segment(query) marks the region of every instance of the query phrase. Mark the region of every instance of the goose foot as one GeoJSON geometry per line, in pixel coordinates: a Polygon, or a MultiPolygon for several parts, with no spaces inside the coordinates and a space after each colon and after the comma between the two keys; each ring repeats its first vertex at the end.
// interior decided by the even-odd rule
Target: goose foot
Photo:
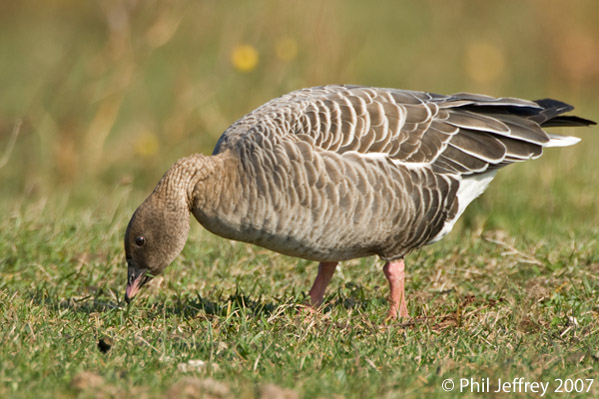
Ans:
{"type": "Polygon", "coordinates": [[[318,308],[322,304],[325,291],[332,277],[338,263],[339,262],[320,262],[318,268],[318,273],[314,282],[309,292],[310,298],[310,305],[314,308],[318,308]]]}
{"type": "Polygon", "coordinates": [[[404,271],[405,267],[403,259],[396,260],[387,262],[383,268],[383,271],[389,283],[390,291],[389,299],[390,307],[386,320],[387,321],[396,320],[398,311],[399,311],[399,318],[409,317],[405,297],[405,273],[404,271]]]}

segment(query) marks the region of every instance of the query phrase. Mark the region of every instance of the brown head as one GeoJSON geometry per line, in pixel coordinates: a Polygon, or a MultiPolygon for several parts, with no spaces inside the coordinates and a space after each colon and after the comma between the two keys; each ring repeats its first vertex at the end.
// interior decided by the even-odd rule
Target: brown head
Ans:
{"type": "Polygon", "coordinates": [[[167,201],[157,188],[138,208],[133,215],[127,228],[124,241],[128,271],[128,278],[125,299],[128,303],[138,293],[139,289],[153,277],[161,273],[174,259],[182,250],[187,240],[189,229],[189,210],[184,201],[167,201]]]}
{"type": "Polygon", "coordinates": [[[228,184],[222,172],[226,170],[220,156],[207,157],[199,154],[195,154],[179,160],[166,172],[152,193],[138,208],[133,215],[127,228],[124,241],[128,271],[128,277],[125,299],[128,303],[138,293],[139,289],[153,277],[159,275],[175,258],[181,251],[186,243],[189,231],[190,212],[193,208],[202,207],[212,199],[220,197],[220,191],[215,188],[228,184]]]}

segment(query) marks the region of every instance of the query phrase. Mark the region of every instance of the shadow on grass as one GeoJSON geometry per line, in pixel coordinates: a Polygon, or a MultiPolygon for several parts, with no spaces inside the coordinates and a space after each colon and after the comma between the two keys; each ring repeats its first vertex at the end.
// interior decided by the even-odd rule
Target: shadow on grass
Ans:
{"type": "Polygon", "coordinates": [[[191,318],[197,317],[203,314],[211,316],[215,316],[226,317],[234,312],[242,312],[256,317],[267,316],[271,315],[276,309],[283,305],[292,303],[282,301],[277,303],[271,302],[263,302],[261,298],[257,300],[253,300],[248,296],[237,292],[227,298],[220,297],[215,300],[211,300],[203,297],[198,293],[195,299],[191,299],[187,297],[178,297],[175,303],[168,305],[164,311],[167,314],[171,314],[191,318]]]}
{"type": "MultiPolygon", "coordinates": [[[[195,299],[187,296],[179,296],[173,299],[161,296],[145,303],[137,301],[138,309],[154,314],[176,315],[187,318],[194,318],[203,315],[226,317],[232,313],[241,311],[255,317],[268,316],[281,306],[289,305],[289,307],[293,307],[293,302],[286,301],[274,302],[265,302],[261,299],[255,300],[244,294],[238,292],[226,298],[219,297],[215,300],[206,299],[198,294],[195,299]]],[[[55,311],[61,311],[67,309],[77,313],[104,313],[120,309],[125,311],[136,306],[136,300],[128,305],[124,300],[116,301],[106,299],[106,292],[102,289],[94,289],[92,294],[81,296],[75,296],[65,297],[64,293],[59,293],[57,288],[44,285],[33,290],[26,296],[35,305],[45,307],[55,311]]]]}
{"type": "MultiPolygon", "coordinates": [[[[284,292],[280,299],[269,300],[263,300],[262,296],[255,299],[239,290],[228,296],[219,293],[203,298],[199,293],[193,294],[181,294],[174,297],[160,295],[142,300],[136,299],[129,305],[122,299],[115,301],[115,292],[101,288],[88,288],[89,295],[65,297],[65,293],[57,287],[43,285],[31,291],[28,296],[34,304],[46,307],[56,311],[69,310],[76,313],[90,314],[95,313],[104,313],[122,310],[127,311],[135,309],[148,313],[148,317],[178,316],[183,318],[212,317],[227,317],[234,313],[257,318],[270,316],[274,313],[295,313],[309,302],[305,293],[284,292]]],[[[379,292],[379,287],[372,288],[350,282],[325,297],[324,305],[319,311],[324,314],[332,312],[340,308],[347,310],[357,310],[361,312],[378,312],[387,307],[386,290],[379,292]]]]}
{"type": "MultiPolygon", "coordinates": [[[[283,315],[295,317],[307,301],[306,294],[288,293],[280,300],[263,301],[262,297],[255,299],[239,290],[231,295],[216,294],[207,299],[199,294],[182,294],[175,297],[163,295],[149,298],[145,301],[132,302],[129,306],[123,301],[111,301],[106,298],[115,294],[102,289],[90,290],[94,293],[86,296],[73,296],[65,298],[64,293],[59,294],[58,288],[42,286],[32,291],[28,296],[34,305],[48,308],[59,313],[67,310],[76,314],[90,315],[94,313],[105,314],[113,312],[126,312],[126,318],[132,317],[150,320],[158,318],[203,319],[217,319],[221,320],[243,318],[260,319],[283,315]]],[[[450,328],[460,328],[464,320],[468,323],[473,313],[489,308],[495,308],[502,300],[479,298],[471,295],[458,298],[454,309],[447,309],[439,314],[429,315],[415,315],[409,318],[390,321],[362,318],[366,324],[360,323],[336,322],[337,318],[326,318],[319,320],[340,329],[363,329],[377,331],[381,328],[410,328],[422,326],[438,331],[450,328]]],[[[383,315],[388,303],[382,292],[357,284],[349,283],[325,298],[325,305],[320,310],[320,314],[337,314],[337,309],[356,310],[364,315],[373,312],[383,315]]]]}
{"type": "MultiPolygon", "coordinates": [[[[220,294],[207,298],[197,293],[195,298],[187,296],[180,296],[169,306],[165,310],[166,314],[174,314],[185,317],[197,317],[203,315],[225,317],[234,312],[238,312],[255,317],[269,316],[282,309],[286,312],[296,312],[308,303],[308,299],[306,293],[284,293],[280,300],[270,301],[264,301],[261,296],[255,300],[238,289],[235,293],[227,297],[220,294]]],[[[354,309],[367,310],[386,302],[385,298],[376,296],[372,297],[372,293],[359,284],[348,283],[345,287],[325,298],[325,306],[321,309],[322,313],[327,313],[338,307],[342,307],[346,309],[354,309]]]]}
{"type": "Polygon", "coordinates": [[[59,311],[67,309],[79,313],[84,313],[88,314],[95,313],[103,313],[117,309],[126,309],[126,302],[116,302],[103,299],[105,293],[103,289],[97,289],[91,294],[80,296],[73,295],[65,298],[64,294],[59,294],[56,287],[41,286],[31,291],[27,296],[33,304],[46,307],[52,310],[59,311]]]}

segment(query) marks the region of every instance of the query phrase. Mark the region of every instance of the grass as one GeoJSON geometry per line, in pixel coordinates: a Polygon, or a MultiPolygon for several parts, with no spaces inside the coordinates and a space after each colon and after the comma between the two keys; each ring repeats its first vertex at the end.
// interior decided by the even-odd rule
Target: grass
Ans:
{"type": "Polygon", "coordinates": [[[440,388],[444,379],[483,378],[510,380],[516,377],[553,383],[555,378],[594,378],[599,368],[598,307],[596,299],[599,289],[599,231],[589,226],[558,228],[548,222],[545,229],[517,239],[506,231],[462,228],[437,245],[418,251],[408,258],[408,294],[411,319],[385,324],[386,288],[379,259],[369,258],[345,263],[329,288],[324,310],[316,315],[298,312],[315,272],[315,264],[216,237],[194,225],[190,240],[181,257],[128,307],[123,301],[126,268],[122,260],[121,238],[136,195],[124,187],[122,197],[114,202],[115,209],[106,209],[106,204],[85,211],[65,209],[60,200],[24,204],[8,212],[1,226],[2,273],[0,281],[1,397],[106,397],[128,395],[159,397],[187,375],[224,382],[231,397],[254,398],[259,387],[267,382],[295,391],[302,397],[469,397],[463,393],[448,394],[440,388]],[[92,372],[104,378],[101,385],[78,383],[82,371],[92,372]],[[205,368],[184,372],[179,364],[198,359],[208,362],[205,368]],[[98,339],[109,338],[113,347],[105,354],[98,349],[98,339]]]}
{"type": "MultiPolygon", "coordinates": [[[[128,218],[170,164],[193,151],[209,153],[219,135],[232,121],[270,98],[299,87],[342,82],[447,92],[469,91],[529,98],[554,97],[576,105],[578,115],[597,120],[598,99],[596,0],[579,0],[564,14],[562,1],[523,1],[516,6],[497,2],[382,2],[378,8],[358,1],[247,2],[190,2],[179,0],[166,3],[144,2],[15,2],[2,5],[0,16],[0,198],[0,398],[202,397],[230,398],[390,398],[481,397],[481,392],[459,392],[459,379],[490,380],[491,384],[520,377],[558,387],[557,379],[584,379],[599,376],[599,174],[597,128],[563,131],[583,138],[583,143],[568,149],[550,149],[540,160],[510,167],[500,173],[484,196],[472,204],[452,233],[439,243],[415,252],[406,259],[410,319],[385,324],[387,288],[380,259],[370,258],[344,262],[334,276],[321,313],[299,312],[316,271],[316,264],[212,236],[193,221],[190,239],[181,256],[128,306],[123,301],[126,276],[122,240],[128,218]],[[231,57],[239,48],[254,49],[258,59],[233,61],[231,57]],[[457,384],[451,393],[441,389],[446,378],[457,384]],[[101,340],[111,346],[103,353],[98,345],[101,340]]],[[[599,380],[586,393],[548,393],[543,397],[598,396],[599,380]]],[[[530,391],[518,397],[539,397],[530,391]]]]}

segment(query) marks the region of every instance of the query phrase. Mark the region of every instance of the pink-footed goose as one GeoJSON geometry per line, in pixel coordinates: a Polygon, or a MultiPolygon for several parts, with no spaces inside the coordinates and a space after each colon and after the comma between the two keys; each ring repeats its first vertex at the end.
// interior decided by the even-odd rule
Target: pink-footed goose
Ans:
{"type": "Polygon", "coordinates": [[[549,134],[542,128],[554,126],[587,126],[595,123],[578,117],[561,115],[574,107],[551,99],[529,101],[513,98],[495,98],[472,94],[439,95],[430,93],[358,86],[325,86],[295,91],[270,101],[237,121],[222,134],[211,156],[195,155],[180,159],[167,171],[151,194],[134,213],[126,231],[125,248],[128,267],[128,282],[125,298],[128,302],[151,277],[161,273],[183,249],[188,236],[190,211],[206,229],[220,236],[261,246],[280,253],[320,262],[317,276],[309,293],[312,307],[320,305],[326,288],[339,261],[378,254],[385,262],[383,270],[390,287],[390,318],[408,316],[404,290],[404,256],[412,250],[437,241],[447,234],[470,202],[483,192],[502,166],[539,157],[545,147],[569,146],[579,142],[578,138],[549,134]]]}

